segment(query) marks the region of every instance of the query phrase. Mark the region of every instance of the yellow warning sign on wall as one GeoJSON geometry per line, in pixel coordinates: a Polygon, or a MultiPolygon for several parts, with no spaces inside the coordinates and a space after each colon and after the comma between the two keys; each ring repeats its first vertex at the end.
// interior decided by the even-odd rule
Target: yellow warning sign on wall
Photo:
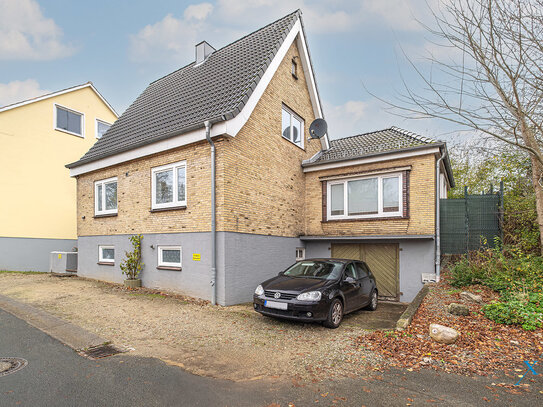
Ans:
{"type": "Polygon", "coordinates": [[[193,253],[193,256],[192,254],[193,261],[200,261],[201,259],[201,254],[197,253],[193,253]]]}

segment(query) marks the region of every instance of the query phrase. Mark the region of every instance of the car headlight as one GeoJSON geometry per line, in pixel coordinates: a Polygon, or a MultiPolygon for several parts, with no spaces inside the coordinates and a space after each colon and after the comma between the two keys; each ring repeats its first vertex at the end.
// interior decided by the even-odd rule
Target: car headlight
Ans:
{"type": "Polygon", "coordinates": [[[320,291],[309,291],[311,292],[306,292],[298,295],[296,300],[303,301],[318,301],[320,300],[322,295],[320,291]]]}
{"type": "Polygon", "coordinates": [[[258,285],[255,290],[255,294],[259,296],[263,294],[264,294],[264,290],[262,286],[263,285],[258,285]]]}

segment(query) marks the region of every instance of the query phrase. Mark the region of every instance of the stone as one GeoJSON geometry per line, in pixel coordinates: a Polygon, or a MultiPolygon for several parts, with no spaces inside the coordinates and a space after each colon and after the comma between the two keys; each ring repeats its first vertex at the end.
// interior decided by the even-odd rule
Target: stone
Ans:
{"type": "Polygon", "coordinates": [[[450,314],[460,316],[466,316],[470,314],[469,308],[465,305],[456,303],[452,303],[448,305],[447,309],[450,314]]]}
{"type": "Polygon", "coordinates": [[[465,300],[468,301],[478,303],[480,304],[483,303],[482,296],[480,295],[478,295],[468,292],[465,291],[460,293],[460,297],[465,300]]]}
{"type": "Polygon", "coordinates": [[[425,364],[429,364],[434,360],[430,357],[425,357],[423,358],[421,363],[425,364]]]}
{"type": "Polygon", "coordinates": [[[430,324],[429,331],[430,337],[439,343],[450,344],[454,343],[459,337],[459,332],[455,329],[438,324],[430,324]]]}

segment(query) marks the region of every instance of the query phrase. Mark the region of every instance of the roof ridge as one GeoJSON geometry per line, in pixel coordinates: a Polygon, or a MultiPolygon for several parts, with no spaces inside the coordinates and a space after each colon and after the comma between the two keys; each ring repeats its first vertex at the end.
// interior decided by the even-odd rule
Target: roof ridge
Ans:
{"type": "Polygon", "coordinates": [[[357,137],[369,135],[376,133],[379,133],[388,130],[394,129],[394,126],[387,128],[364,133],[357,134],[336,139],[330,140],[331,142],[336,141],[338,141],[352,138],[357,137]]]}
{"type": "MultiPolygon", "coordinates": [[[[242,37],[237,39],[231,43],[227,44],[220,48],[215,50],[213,54],[221,51],[228,47],[229,47],[245,39],[250,36],[255,34],[258,32],[263,30],[276,23],[293,15],[294,14],[298,14],[299,19],[301,12],[300,8],[272,22],[249,33],[242,37]]],[[[192,61],[186,65],[175,70],[149,83],[150,85],[163,79],[190,66],[196,62],[192,61]]]]}
{"type": "Polygon", "coordinates": [[[434,143],[439,141],[425,136],[423,136],[418,134],[395,126],[392,126],[390,129],[398,132],[405,135],[416,139],[420,141],[422,141],[426,143],[434,143]]]}

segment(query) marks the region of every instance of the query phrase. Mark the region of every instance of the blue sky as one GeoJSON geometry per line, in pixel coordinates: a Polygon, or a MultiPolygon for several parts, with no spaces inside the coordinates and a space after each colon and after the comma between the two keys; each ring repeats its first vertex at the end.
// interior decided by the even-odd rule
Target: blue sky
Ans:
{"type": "Polygon", "coordinates": [[[317,80],[331,137],[336,138],[384,128],[394,125],[431,137],[452,141],[455,129],[444,123],[426,120],[406,120],[388,113],[382,104],[365,91],[363,84],[374,93],[384,98],[393,99],[402,89],[402,77],[416,89],[418,83],[402,52],[425,68],[422,58],[430,52],[437,54],[443,51],[435,47],[416,20],[430,21],[426,0],[360,0],[356,1],[260,0],[175,1],[171,0],[145,1],[0,0],[0,106],[90,81],[121,114],[150,82],[192,61],[195,43],[205,39],[217,49],[296,9],[301,8],[317,80]]]}

